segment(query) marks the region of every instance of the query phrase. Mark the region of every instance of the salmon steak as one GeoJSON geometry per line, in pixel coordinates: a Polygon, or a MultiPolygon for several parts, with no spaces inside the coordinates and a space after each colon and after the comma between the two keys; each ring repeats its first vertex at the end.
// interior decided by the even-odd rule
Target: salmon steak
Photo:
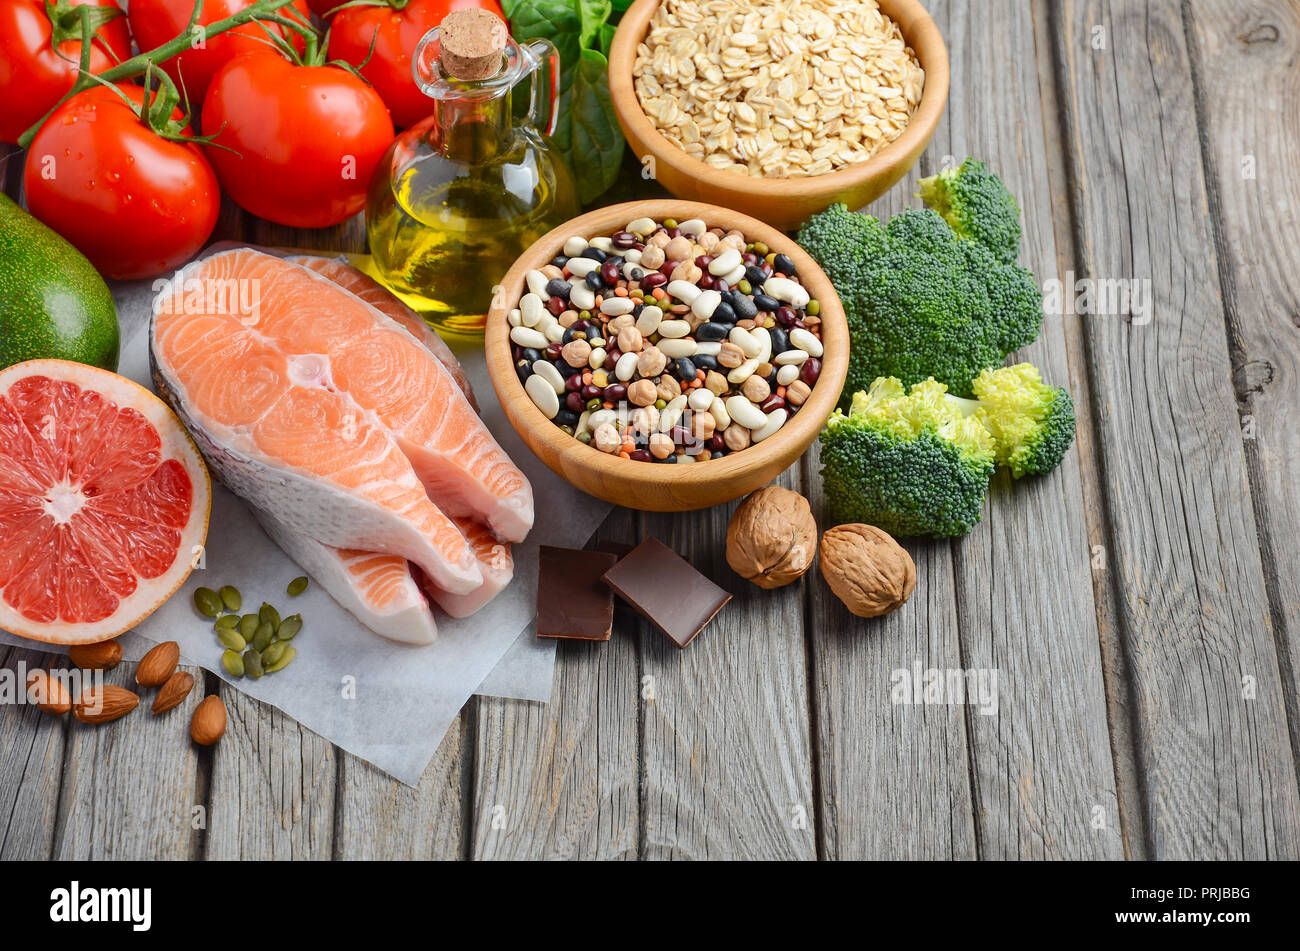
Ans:
{"type": "Polygon", "coordinates": [[[185,267],[156,298],[151,326],[151,356],[157,390],[179,414],[217,476],[238,495],[328,547],[396,555],[417,565],[440,590],[468,595],[484,582],[473,549],[450,516],[475,517],[505,539],[521,539],[533,523],[532,492],[527,480],[495,442],[446,368],[411,334],[380,311],[317,273],[269,255],[243,248],[215,255],[185,267]]]}

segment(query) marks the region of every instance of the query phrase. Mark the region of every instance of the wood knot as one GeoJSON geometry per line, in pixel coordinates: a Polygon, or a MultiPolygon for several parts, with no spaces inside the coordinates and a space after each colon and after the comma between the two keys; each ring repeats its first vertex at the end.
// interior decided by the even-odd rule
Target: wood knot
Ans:
{"type": "Polygon", "coordinates": [[[1266,360],[1251,360],[1238,367],[1234,372],[1234,388],[1239,399],[1244,399],[1255,393],[1261,392],[1273,382],[1276,371],[1274,365],[1266,360]]]}
{"type": "Polygon", "coordinates": [[[1253,27],[1247,32],[1238,36],[1238,40],[1248,46],[1260,43],[1277,43],[1280,37],[1280,31],[1276,25],[1269,23],[1262,23],[1253,27]]]}

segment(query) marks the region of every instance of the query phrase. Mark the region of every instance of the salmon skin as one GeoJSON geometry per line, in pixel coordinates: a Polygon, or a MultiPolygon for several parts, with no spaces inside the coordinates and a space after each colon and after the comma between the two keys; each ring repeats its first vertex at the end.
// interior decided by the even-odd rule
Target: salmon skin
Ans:
{"type": "Polygon", "coordinates": [[[151,327],[151,357],[157,389],[181,416],[215,472],[235,492],[330,547],[397,554],[419,565],[441,589],[465,595],[482,584],[482,575],[466,539],[426,492],[432,480],[458,513],[480,504],[496,531],[522,536],[532,521],[531,488],[486,431],[448,373],[409,334],[371,306],[311,271],[268,255],[244,249],[218,254],[188,266],[157,296],[151,327]],[[406,453],[413,449],[419,454],[419,474],[406,453]]]}
{"type": "Polygon", "coordinates": [[[379,283],[341,257],[327,257],[304,255],[298,255],[285,258],[290,262],[313,270],[372,306],[398,323],[424,345],[451,374],[473,408],[478,412],[478,406],[469,381],[453,351],[431,327],[414,311],[379,283]]]}

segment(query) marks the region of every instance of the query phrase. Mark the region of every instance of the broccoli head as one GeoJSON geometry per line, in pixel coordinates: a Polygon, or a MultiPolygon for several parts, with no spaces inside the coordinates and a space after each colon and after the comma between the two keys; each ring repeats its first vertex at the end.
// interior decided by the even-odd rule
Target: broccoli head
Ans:
{"type": "Polygon", "coordinates": [[[821,435],[822,476],[830,513],[839,522],[863,522],[901,537],[924,536],[945,537],[967,535],[980,519],[985,494],[996,464],[993,438],[974,416],[978,404],[948,395],[946,386],[931,379],[912,386],[909,394],[898,378],[878,378],[867,391],[854,394],[848,415],[837,409],[821,435]]]}
{"type": "Polygon", "coordinates": [[[959,168],[919,180],[919,194],[926,205],[942,216],[959,237],[981,242],[1003,263],[1014,263],[1019,256],[1021,236],[1020,210],[1016,201],[1000,179],[978,160],[968,157],[959,168]]]}
{"type": "Polygon", "coordinates": [[[971,381],[986,367],[1001,365],[1008,354],[1037,338],[1042,322],[1042,296],[1029,270],[999,261],[982,243],[961,239],[935,211],[908,209],[882,225],[877,219],[849,212],[842,203],[814,216],[800,231],[798,241],[826,271],[843,303],[851,334],[850,366],[841,406],[846,405],[849,394],[866,389],[876,377],[898,377],[906,386],[934,377],[962,397],[972,395],[971,381]]]}
{"type": "Polygon", "coordinates": [[[1047,386],[1042,382],[1039,371],[1031,364],[1024,363],[1015,366],[986,370],[975,379],[973,387],[979,401],[976,417],[994,437],[998,464],[1010,468],[1014,477],[1046,474],[1058,466],[1074,439],[1076,418],[1072,398],[1064,388],[1047,386]]]}

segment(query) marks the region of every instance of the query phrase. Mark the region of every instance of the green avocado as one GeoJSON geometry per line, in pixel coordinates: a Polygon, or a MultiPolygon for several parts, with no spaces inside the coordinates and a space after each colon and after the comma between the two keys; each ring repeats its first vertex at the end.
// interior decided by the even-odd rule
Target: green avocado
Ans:
{"type": "Polygon", "coordinates": [[[52,358],[74,361],[116,371],[119,357],[120,333],[115,304],[107,285],[89,261],[63,238],[0,193],[0,369],[29,359],[52,358]]]}

